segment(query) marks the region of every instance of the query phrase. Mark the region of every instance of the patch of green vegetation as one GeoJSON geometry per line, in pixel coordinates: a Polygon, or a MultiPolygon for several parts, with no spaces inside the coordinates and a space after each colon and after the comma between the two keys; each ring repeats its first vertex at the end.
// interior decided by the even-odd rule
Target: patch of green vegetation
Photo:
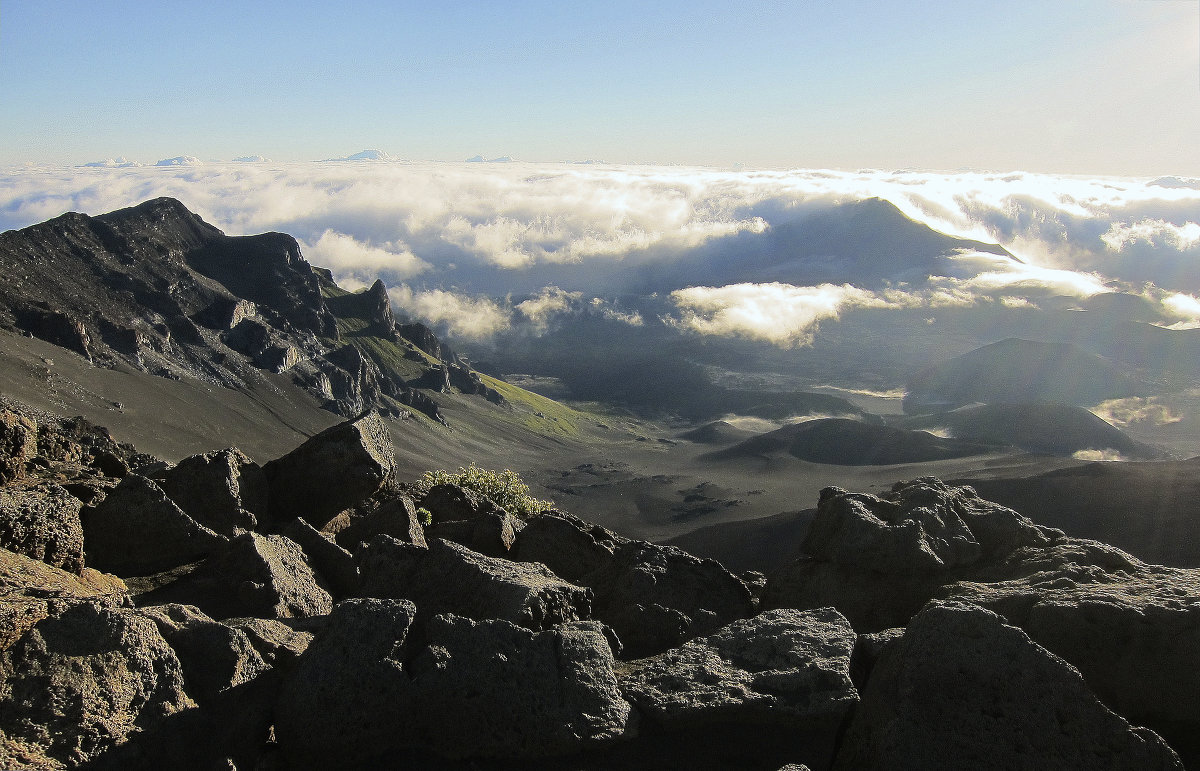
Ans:
{"type": "Polygon", "coordinates": [[[346,296],[352,293],[335,284],[328,284],[322,281],[321,290],[322,296],[326,299],[334,299],[346,296]]]}
{"type": "Polygon", "coordinates": [[[495,378],[480,374],[484,384],[500,393],[509,403],[526,408],[523,421],[524,427],[537,433],[577,437],[580,433],[580,427],[583,421],[589,419],[588,415],[546,397],[536,394],[495,378]]]}
{"type": "Polygon", "coordinates": [[[441,470],[427,471],[415,484],[415,491],[422,496],[435,486],[442,484],[453,484],[484,495],[514,515],[526,520],[540,515],[553,507],[553,502],[532,498],[529,488],[517,474],[511,470],[495,471],[482,469],[472,464],[467,468],[461,468],[456,472],[441,470]]]}

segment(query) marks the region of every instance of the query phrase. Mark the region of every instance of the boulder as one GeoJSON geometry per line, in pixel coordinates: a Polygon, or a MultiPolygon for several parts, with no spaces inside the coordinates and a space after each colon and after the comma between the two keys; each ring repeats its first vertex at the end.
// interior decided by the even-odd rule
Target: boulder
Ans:
{"type": "MultiPolygon", "coordinates": [[[[413,500],[407,496],[400,495],[388,498],[382,502],[371,500],[346,516],[336,529],[335,539],[340,546],[353,552],[360,543],[369,541],[376,535],[382,534],[423,547],[426,543],[423,526],[417,514],[413,500]]],[[[327,532],[334,529],[332,521],[326,528],[327,532]]]]}
{"type": "Polygon", "coordinates": [[[473,520],[486,513],[500,510],[499,506],[486,496],[474,490],[450,483],[443,483],[433,486],[418,499],[416,505],[429,511],[434,525],[446,522],[473,520]]]}
{"type": "Polygon", "coordinates": [[[83,602],[110,607],[125,607],[132,604],[125,585],[119,578],[86,568],[78,575],[51,566],[43,562],[0,548],[0,650],[7,649],[35,624],[56,609],[83,602]]]}
{"type": "Polygon", "coordinates": [[[1050,548],[1018,551],[997,571],[1013,577],[988,583],[964,582],[945,587],[939,594],[988,607],[1025,632],[1035,641],[1079,669],[1093,691],[1110,707],[1133,722],[1152,727],[1188,757],[1200,757],[1200,673],[1194,664],[1200,653],[1200,570],[1147,565],[1116,548],[1095,542],[1068,539],[1050,548]]]}
{"type": "Polygon", "coordinates": [[[315,575],[301,547],[285,536],[246,533],[230,541],[223,550],[206,560],[190,573],[141,597],[142,604],[180,603],[194,605],[214,619],[249,616],[267,618],[293,618],[328,614],[333,604],[323,579],[315,575]]]}
{"type": "Polygon", "coordinates": [[[422,620],[438,613],[452,613],[477,619],[503,619],[533,630],[545,629],[562,623],[590,618],[592,591],[563,581],[542,565],[516,562],[481,555],[453,542],[433,538],[426,549],[381,534],[355,553],[361,571],[360,595],[369,597],[409,599],[415,602],[422,620]]]}
{"type": "Polygon", "coordinates": [[[188,693],[203,706],[217,699],[220,694],[253,680],[270,668],[242,630],[214,621],[193,606],[174,604],[149,606],[140,610],[141,615],[151,620],[179,658],[183,671],[188,693]]]}
{"type": "Polygon", "coordinates": [[[29,486],[12,486],[0,489],[0,547],[34,558],[76,574],[84,568],[84,533],[80,518],[81,502],[57,484],[40,484],[29,486]]]}
{"type": "Polygon", "coordinates": [[[831,607],[812,611],[784,610],[768,611],[753,618],[737,621],[714,633],[658,655],[623,665],[619,677],[624,694],[648,719],[665,728],[690,728],[713,723],[775,723],[797,728],[819,725],[827,730],[830,747],[843,720],[858,702],[858,694],[850,678],[851,657],[857,638],[848,621],[831,607]]]}
{"type": "Polygon", "coordinates": [[[358,569],[351,554],[336,543],[332,537],[318,531],[301,518],[296,518],[283,530],[282,535],[289,538],[300,546],[313,568],[324,578],[335,593],[343,597],[354,594],[357,590],[359,581],[358,569]]]}
{"type": "Polygon", "coordinates": [[[227,539],[197,522],[180,509],[154,481],[131,473],[96,506],[83,509],[82,514],[85,553],[89,564],[99,569],[125,576],[149,575],[200,559],[225,546],[227,539]]]}
{"type": "Polygon", "coordinates": [[[567,580],[576,581],[611,564],[615,550],[628,540],[605,528],[591,524],[564,512],[552,511],[531,519],[517,535],[512,552],[513,557],[522,561],[542,563],[567,580]]]}
{"type": "Polygon", "coordinates": [[[581,583],[595,590],[595,617],[613,627],[625,647],[625,656],[644,657],[674,647],[690,638],[711,633],[735,620],[752,615],[757,610],[754,598],[746,585],[715,560],[698,558],[674,547],[663,546],[641,541],[630,541],[616,547],[611,563],[579,579],[581,583]]]}
{"type": "Polygon", "coordinates": [[[293,628],[279,619],[246,618],[226,619],[223,623],[243,632],[267,665],[277,670],[291,671],[296,663],[314,639],[314,633],[293,628]]]}
{"type": "Polygon", "coordinates": [[[293,769],[368,768],[385,758],[395,763],[393,752],[402,735],[410,734],[414,708],[410,697],[411,681],[404,667],[403,646],[417,609],[405,600],[353,599],[340,602],[332,611],[328,627],[316,637],[300,657],[294,672],[283,682],[276,708],[275,731],[281,752],[293,769]]]}
{"type": "Polygon", "coordinates": [[[189,457],[155,475],[156,481],[166,494],[186,513],[196,521],[220,534],[231,537],[255,528],[267,511],[267,489],[266,480],[260,467],[236,448],[222,450],[189,457]]]}
{"type": "Polygon", "coordinates": [[[838,755],[836,769],[889,768],[956,769],[966,768],[1145,769],[1183,769],[1179,759],[1160,737],[1148,729],[1135,728],[1096,699],[1076,670],[1029,639],[1020,629],[1004,624],[998,615],[968,604],[933,604],[914,617],[901,639],[886,647],[872,675],[838,755]]]}
{"type": "Polygon", "coordinates": [[[949,487],[931,476],[897,484],[884,496],[850,493],[835,487],[822,490],[818,511],[803,544],[805,555],[771,573],[760,598],[763,608],[810,608],[831,605],[839,609],[859,632],[875,632],[904,625],[944,584],[963,579],[991,580],[1000,564],[1015,551],[1050,545],[1064,538],[1061,531],[1038,526],[1013,510],[979,498],[971,487],[949,487]]]}
{"type": "Polygon", "coordinates": [[[509,557],[517,535],[524,526],[524,522],[503,509],[498,509],[483,514],[472,520],[443,522],[431,526],[424,535],[430,538],[440,538],[453,541],[484,555],[495,557],[509,557]]]}
{"type": "Polygon", "coordinates": [[[349,421],[338,424],[314,436],[293,451],[265,465],[263,471],[268,482],[271,517],[275,522],[286,523],[299,515],[319,530],[336,515],[395,481],[395,455],[387,427],[375,412],[368,411],[349,421]]]}
{"type": "MultiPolygon", "coordinates": [[[[82,602],[38,622],[29,633],[0,656],[0,670],[6,675],[0,685],[0,730],[9,741],[20,744],[26,753],[35,748],[49,761],[71,767],[102,761],[109,752],[154,733],[173,717],[195,706],[184,690],[184,674],[178,659],[153,622],[134,610],[106,608],[82,602]]],[[[0,757],[0,766],[13,767],[12,758],[0,757]]],[[[0,743],[0,753],[6,753],[12,745],[0,743]]]]}
{"type": "Polygon", "coordinates": [[[37,455],[37,424],[32,420],[8,410],[0,410],[0,485],[6,484],[25,475],[25,464],[37,455]]]}
{"type": "Polygon", "coordinates": [[[477,621],[453,615],[434,616],[426,630],[428,646],[414,654],[410,665],[414,742],[438,755],[450,758],[483,757],[513,757],[534,758],[574,753],[626,736],[630,731],[631,708],[621,694],[614,671],[614,660],[602,626],[594,622],[576,622],[538,633],[501,620],[477,621]]]}

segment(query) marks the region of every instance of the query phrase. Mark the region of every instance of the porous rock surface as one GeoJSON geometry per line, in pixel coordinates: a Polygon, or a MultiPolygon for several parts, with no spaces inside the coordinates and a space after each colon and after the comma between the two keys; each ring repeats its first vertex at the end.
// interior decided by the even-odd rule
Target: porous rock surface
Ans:
{"type": "Polygon", "coordinates": [[[253,530],[267,511],[267,484],[261,468],[243,453],[234,448],[192,456],[155,475],[158,485],[182,510],[199,523],[223,535],[232,537],[245,530],[253,530]]]}
{"type": "Polygon", "coordinates": [[[0,687],[0,731],[9,741],[0,746],[0,750],[11,755],[0,759],[2,767],[24,765],[21,755],[73,767],[101,758],[108,751],[157,729],[176,714],[195,706],[184,690],[184,676],[178,659],[153,622],[133,610],[106,608],[80,602],[59,615],[45,618],[0,657],[0,671],[5,675],[0,687]]]}
{"type": "Polygon", "coordinates": [[[268,484],[271,516],[276,522],[285,523],[300,516],[319,529],[344,510],[376,493],[387,484],[395,481],[395,455],[388,429],[376,412],[368,411],[349,421],[338,424],[314,436],[291,452],[266,464],[263,468],[268,484]]]}
{"type": "Polygon", "coordinates": [[[859,701],[850,677],[850,663],[857,636],[847,620],[832,607],[808,611],[788,610],[767,611],[753,618],[737,621],[709,636],[692,640],[663,654],[621,665],[619,678],[624,694],[646,717],[662,725],[694,726],[706,723],[767,721],[797,724],[822,721],[831,722],[835,728],[859,701]]]}
{"type": "Polygon", "coordinates": [[[969,604],[941,604],[928,607],[914,618],[902,638],[882,652],[837,758],[836,769],[891,768],[956,769],[969,768],[1044,769],[1183,769],[1178,757],[1155,732],[1133,727],[1098,701],[1075,669],[1033,642],[1020,629],[1004,624],[999,616],[969,604]]]}
{"type": "Polygon", "coordinates": [[[360,595],[370,597],[409,599],[415,602],[422,619],[437,613],[452,613],[477,619],[503,619],[533,630],[541,630],[563,623],[591,618],[591,590],[565,582],[542,565],[486,557],[451,541],[431,539],[426,549],[381,534],[356,553],[360,571],[360,595]]]}
{"type": "Polygon", "coordinates": [[[89,564],[98,569],[124,576],[148,575],[201,559],[223,547],[228,539],[197,522],[180,509],[153,480],[131,473],[96,506],[85,509],[82,513],[85,552],[89,564]]]}
{"type": "Polygon", "coordinates": [[[4,484],[24,476],[26,463],[37,454],[37,422],[6,409],[0,411],[0,484],[4,484]]]}
{"type": "Polygon", "coordinates": [[[203,562],[193,572],[143,597],[145,603],[175,602],[194,605],[215,620],[236,617],[293,618],[327,614],[332,606],[332,599],[321,578],[315,575],[301,548],[293,541],[283,536],[246,533],[232,540],[223,550],[203,562]]]}
{"type": "Polygon", "coordinates": [[[79,573],[84,567],[84,534],[80,518],[81,502],[57,484],[47,483],[28,486],[12,486],[0,488],[0,547],[22,554],[74,573],[79,573]]]}

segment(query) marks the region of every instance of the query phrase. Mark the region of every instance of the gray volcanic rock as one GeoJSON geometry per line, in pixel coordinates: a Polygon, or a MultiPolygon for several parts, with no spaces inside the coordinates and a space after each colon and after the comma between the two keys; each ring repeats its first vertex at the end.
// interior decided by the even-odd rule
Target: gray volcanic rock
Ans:
{"type": "Polygon", "coordinates": [[[1200,675],[1194,663],[1200,654],[1200,570],[1147,565],[1117,549],[1097,542],[1071,540],[1041,550],[1025,549],[1013,555],[1001,568],[1008,574],[991,583],[958,583],[945,587],[939,594],[985,606],[1028,633],[1031,638],[1079,669],[1094,692],[1110,707],[1132,721],[1154,728],[1182,751],[1200,749],[1200,675]]]}
{"type": "Polygon", "coordinates": [[[834,487],[823,490],[816,515],[802,546],[807,555],[771,573],[762,596],[763,608],[836,606],[860,632],[872,632],[904,625],[943,585],[961,579],[990,580],[1000,562],[1019,548],[1045,546],[1062,539],[1061,531],[1038,526],[1016,512],[979,498],[970,487],[950,487],[933,478],[898,483],[884,496],[849,493],[834,487]]]}
{"type": "Polygon", "coordinates": [[[416,501],[418,506],[430,512],[434,526],[444,522],[473,520],[486,513],[498,510],[499,506],[486,496],[474,490],[451,483],[443,483],[432,487],[416,501]]]}
{"type": "Polygon", "coordinates": [[[40,560],[73,573],[78,573],[84,568],[84,533],[80,518],[81,502],[56,484],[40,484],[35,486],[28,486],[0,488],[0,547],[40,560]]]}
{"type": "Polygon", "coordinates": [[[144,604],[179,603],[193,605],[215,619],[249,616],[268,618],[297,618],[327,614],[332,606],[331,597],[322,579],[315,575],[302,549],[291,539],[278,535],[263,536],[256,533],[246,533],[234,539],[219,553],[206,560],[189,574],[142,597],[144,604]]]}
{"type": "Polygon", "coordinates": [[[30,628],[56,608],[61,609],[80,601],[110,607],[125,607],[132,604],[126,586],[119,578],[86,568],[77,575],[51,566],[41,561],[0,548],[0,650],[6,649],[30,628]]]}
{"type": "Polygon", "coordinates": [[[98,569],[126,576],[149,575],[200,559],[223,547],[228,539],[198,523],[179,508],[154,481],[131,473],[96,506],[84,509],[82,513],[85,552],[89,563],[98,569]]]}
{"type": "Polygon", "coordinates": [[[827,723],[831,741],[842,721],[858,702],[858,695],[850,678],[851,657],[857,638],[847,620],[831,607],[812,611],[776,610],[734,623],[705,638],[699,638],[661,654],[622,666],[619,677],[624,694],[646,717],[666,727],[728,722],[763,722],[799,725],[827,723]]]}
{"type": "Polygon", "coordinates": [[[6,675],[0,683],[0,730],[9,741],[0,745],[0,765],[13,768],[18,761],[10,755],[16,745],[25,756],[36,754],[71,768],[99,758],[108,750],[163,726],[171,717],[195,706],[184,690],[184,674],[178,659],[153,622],[133,610],[104,608],[84,603],[72,606],[60,615],[45,618],[0,657],[0,670],[6,675]]]}
{"type": "Polygon", "coordinates": [[[358,569],[351,554],[336,543],[331,536],[318,531],[301,518],[295,518],[281,533],[299,545],[317,572],[322,575],[337,594],[344,596],[354,594],[358,587],[358,569]]]}
{"type": "Polygon", "coordinates": [[[0,486],[19,478],[25,474],[25,464],[37,454],[37,423],[28,417],[19,415],[9,410],[0,410],[0,486]]]}
{"type": "Polygon", "coordinates": [[[243,632],[267,665],[276,669],[291,670],[315,637],[314,633],[295,629],[276,619],[249,618],[226,619],[223,623],[243,632]]]}
{"type": "Polygon", "coordinates": [[[319,530],[340,512],[369,497],[395,480],[395,455],[388,429],[376,412],[371,411],[319,433],[291,452],[265,465],[263,469],[269,484],[269,498],[272,520],[283,523],[299,515],[319,530]]]}
{"type": "Polygon", "coordinates": [[[964,604],[931,605],[915,617],[902,638],[882,653],[837,758],[836,769],[886,768],[958,769],[969,768],[1041,769],[1179,769],[1183,767],[1175,753],[1152,731],[1133,727],[1096,700],[1077,671],[987,610],[964,604]]]}
{"type": "Polygon", "coordinates": [[[595,617],[612,626],[625,646],[625,655],[632,657],[648,656],[675,646],[689,638],[710,633],[735,620],[752,615],[756,609],[755,600],[746,584],[715,561],[697,558],[678,549],[639,541],[631,541],[616,547],[612,562],[579,580],[596,591],[595,617]]]}
{"type": "Polygon", "coordinates": [[[514,516],[503,509],[498,508],[481,515],[472,520],[443,522],[430,526],[424,535],[429,538],[440,538],[453,541],[484,555],[495,557],[509,557],[517,535],[525,525],[524,521],[514,516]]]}
{"type": "Polygon", "coordinates": [[[588,575],[612,564],[616,547],[629,541],[607,529],[562,512],[552,511],[531,519],[517,535],[512,551],[514,558],[528,562],[540,562],[567,580],[579,581],[588,575]]]}
{"type": "Polygon", "coordinates": [[[202,706],[217,698],[221,694],[255,679],[269,668],[244,631],[212,620],[193,606],[174,604],[147,607],[140,610],[141,615],[153,621],[164,638],[178,656],[183,669],[188,693],[202,706]]]}
{"type": "Polygon", "coordinates": [[[427,628],[428,647],[413,656],[410,666],[412,681],[413,729],[421,744],[441,756],[453,758],[488,756],[535,758],[576,752],[624,736],[629,732],[631,711],[618,686],[612,653],[601,625],[594,622],[574,622],[538,634],[502,620],[477,621],[452,615],[434,616],[427,628]]]}
{"type": "Polygon", "coordinates": [[[381,534],[356,553],[361,578],[360,595],[370,597],[409,599],[415,602],[422,620],[438,613],[453,613],[477,619],[503,619],[533,630],[540,630],[567,622],[590,618],[592,591],[566,582],[541,565],[483,556],[449,540],[431,539],[427,550],[381,534]]]}
{"type": "MultiPolygon", "coordinates": [[[[345,549],[354,550],[362,543],[369,541],[377,535],[383,534],[422,547],[426,546],[424,528],[418,516],[414,502],[409,496],[399,495],[381,501],[369,501],[348,515],[344,523],[339,523],[335,536],[337,543],[345,549]]],[[[332,521],[326,528],[327,532],[334,529],[332,521]]]]}
{"type": "Polygon", "coordinates": [[[267,510],[267,487],[265,478],[260,467],[235,447],[185,458],[174,466],[154,475],[159,486],[184,512],[201,524],[223,535],[234,536],[245,530],[254,529],[267,510]]]}
{"type": "Polygon", "coordinates": [[[368,768],[371,762],[388,755],[400,734],[410,730],[414,706],[408,697],[412,684],[403,664],[403,646],[417,609],[408,601],[370,599],[351,599],[338,604],[332,611],[327,628],[316,637],[300,657],[293,674],[283,683],[276,708],[275,732],[283,755],[295,769],[368,768]]]}

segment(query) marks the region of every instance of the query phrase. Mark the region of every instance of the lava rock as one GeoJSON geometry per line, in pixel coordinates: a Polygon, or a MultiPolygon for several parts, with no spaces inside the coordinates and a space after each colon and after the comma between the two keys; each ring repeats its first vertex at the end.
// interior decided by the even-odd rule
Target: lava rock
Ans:
{"type": "Polygon", "coordinates": [[[6,484],[25,475],[25,465],[37,455],[37,424],[31,419],[8,410],[0,410],[0,485],[6,484]]]}
{"type": "Polygon", "coordinates": [[[356,553],[361,575],[360,594],[369,597],[410,599],[416,603],[422,620],[438,613],[453,613],[477,619],[503,619],[535,631],[590,617],[592,591],[566,582],[541,565],[515,562],[481,555],[453,542],[431,538],[428,548],[421,548],[381,534],[356,553]]]}
{"type": "Polygon", "coordinates": [[[299,515],[319,530],[336,515],[394,482],[395,472],[395,454],[387,427],[376,413],[371,411],[319,433],[291,452],[263,466],[268,483],[271,516],[275,522],[285,523],[299,515]]]}
{"type": "Polygon", "coordinates": [[[1023,631],[1003,623],[995,613],[967,604],[933,604],[914,617],[903,637],[883,651],[837,757],[836,769],[889,768],[958,769],[964,768],[1147,769],[1183,769],[1178,757],[1154,731],[1134,727],[1108,709],[1091,693],[1079,672],[1029,639],[1023,631]]]}
{"type": "Polygon", "coordinates": [[[82,513],[85,552],[89,563],[98,569],[126,576],[149,575],[200,559],[223,547],[229,540],[197,522],[181,510],[154,481],[131,473],[96,506],[84,509],[82,513]]]}
{"type": "MultiPolygon", "coordinates": [[[[362,543],[369,541],[377,535],[383,534],[422,547],[426,546],[424,530],[412,499],[407,496],[394,496],[382,501],[369,501],[366,507],[361,506],[346,515],[345,523],[339,523],[335,536],[337,543],[345,549],[354,550],[362,543]]],[[[333,530],[334,520],[327,525],[326,532],[333,530]]]]}
{"type": "Polygon", "coordinates": [[[514,559],[530,562],[540,562],[567,580],[578,581],[586,576],[612,564],[615,550],[628,540],[605,528],[591,524],[563,512],[553,511],[531,519],[517,535],[512,552],[514,559]]]}
{"type": "Polygon", "coordinates": [[[80,519],[81,501],[56,484],[41,484],[33,486],[0,488],[0,547],[36,559],[77,574],[84,568],[84,530],[80,519]]]}
{"type": "Polygon", "coordinates": [[[248,457],[234,448],[187,457],[174,466],[156,474],[155,479],[164,492],[187,514],[201,524],[221,534],[231,537],[255,528],[267,511],[267,484],[261,468],[248,457]]]}
{"type": "Polygon", "coordinates": [[[354,594],[357,590],[359,581],[358,569],[351,554],[336,543],[332,537],[318,531],[301,518],[295,518],[281,533],[299,545],[316,571],[324,578],[335,593],[343,597],[354,594]]]}

